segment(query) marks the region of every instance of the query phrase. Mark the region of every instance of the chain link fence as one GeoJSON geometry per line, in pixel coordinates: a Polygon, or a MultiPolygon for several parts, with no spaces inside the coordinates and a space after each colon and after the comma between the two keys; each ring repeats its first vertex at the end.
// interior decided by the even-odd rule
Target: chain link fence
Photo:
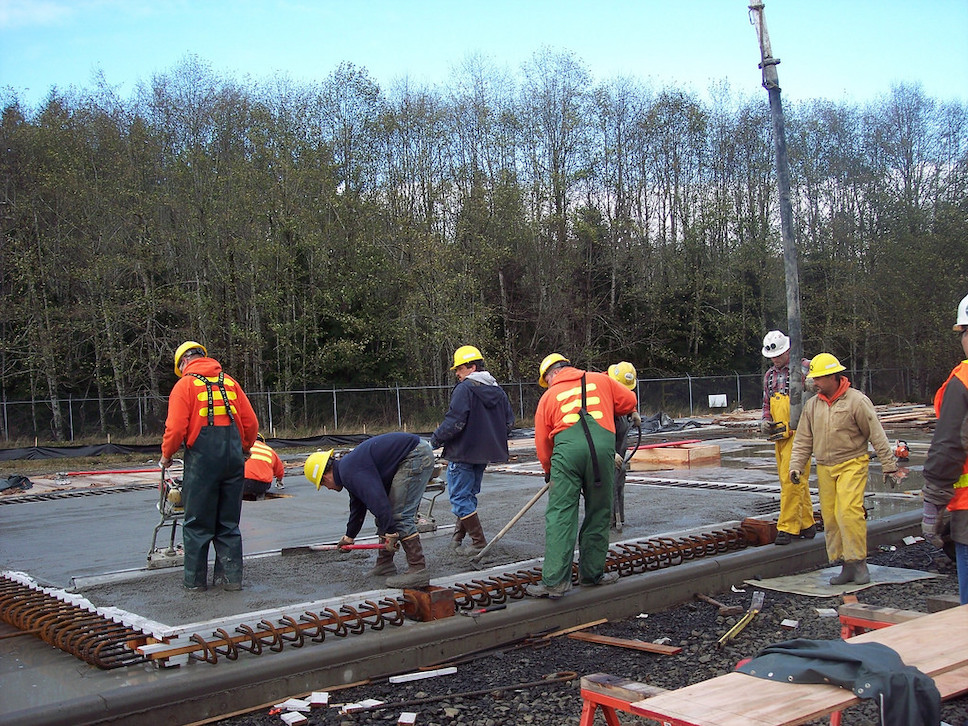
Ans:
{"type": "MultiPolygon", "coordinates": [[[[432,431],[446,414],[452,386],[395,386],[367,388],[334,388],[279,392],[246,392],[267,435],[295,437],[328,434],[375,433],[391,430],[432,431]]],[[[58,415],[50,399],[8,400],[5,391],[1,400],[3,442],[105,441],[115,438],[161,438],[167,407],[167,398],[147,395],[119,398],[64,398],[57,401],[58,415]],[[62,434],[58,435],[56,420],[62,420],[62,434]]],[[[663,378],[639,378],[636,390],[642,415],[662,412],[677,418],[703,416],[740,409],[757,410],[762,406],[762,374],[732,374],[716,376],[686,376],[663,378]]],[[[910,374],[904,369],[883,369],[849,377],[877,403],[910,402],[910,374]]],[[[544,390],[531,381],[502,384],[510,399],[520,426],[531,426],[537,403],[544,390]]]]}

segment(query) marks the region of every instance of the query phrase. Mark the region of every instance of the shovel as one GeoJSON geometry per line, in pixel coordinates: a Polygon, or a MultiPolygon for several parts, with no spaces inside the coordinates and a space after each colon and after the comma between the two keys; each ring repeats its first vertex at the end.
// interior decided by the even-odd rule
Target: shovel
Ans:
{"type": "Polygon", "coordinates": [[[282,548],[281,555],[285,556],[315,552],[325,551],[348,550],[364,550],[381,549],[384,545],[380,543],[370,543],[368,544],[359,544],[345,545],[341,547],[336,544],[325,544],[307,545],[282,548]]]}
{"type": "Polygon", "coordinates": [[[534,495],[497,535],[495,535],[487,545],[476,555],[471,558],[471,562],[476,566],[479,566],[480,562],[484,556],[496,542],[500,540],[523,515],[547,492],[551,485],[550,482],[544,484],[542,488],[534,495]]]}

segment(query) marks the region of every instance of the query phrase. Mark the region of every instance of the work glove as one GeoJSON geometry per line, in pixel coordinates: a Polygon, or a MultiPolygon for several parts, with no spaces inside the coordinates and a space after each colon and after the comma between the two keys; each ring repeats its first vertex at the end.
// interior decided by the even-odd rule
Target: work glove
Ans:
{"type": "Polygon", "coordinates": [[[620,471],[624,465],[624,459],[619,453],[615,453],[615,468],[620,471]]]}
{"type": "Polygon", "coordinates": [[[546,484],[550,484],[551,480],[551,476],[549,471],[548,473],[545,473],[544,478],[544,480],[546,484]]]}
{"type": "Polygon", "coordinates": [[[783,423],[773,423],[771,430],[772,434],[767,437],[769,441],[773,442],[780,441],[788,437],[787,426],[783,423]]]}
{"type": "Polygon", "coordinates": [[[773,429],[773,422],[769,420],[764,419],[759,421],[759,430],[762,435],[767,436],[771,434],[773,429]]]}
{"type": "Polygon", "coordinates": [[[939,506],[925,500],[923,504],[922,523],[922,533],[925,539],[933,545],[939,548],[943,547],[943,542],[941,534],[943,523],[943,519],[941,509],[939,506]]]}
{"type": "Polygon", "coordinates": [[[884,474],[883,482],[885,487],[889,487],[891,489],[897,489],[900,484],[903,477],[901,473],[898,471],[896,472],[888,472],[884,474]]]}
{"type": "Polygon", "coordinates": [[[337,544],[338,549],[343,552],[348,552],[349,550],[343,548],[349,545],[354,545],[355,539],[344,535],[337,544]]]}
{"type": "Polygon", "coordinates": [[[637,411],[633,411],[631,415],[631,420],[633,425],[637,427],[641,428],[642,422],[641,414],[637,411]]]}
{"type": "Polygon", "coordinates": [[[801,472],[798,470],[790,470],[790,478],[793,483],[797,485],[801,484],[801,472]]]}
{"type": "Polygon", "coordinates": [[[399,549],[400,543],[400,535],[397,533],[389,533],[385,535],[384,545],[384,549],[389,552],[395,552],[399,549]]]}

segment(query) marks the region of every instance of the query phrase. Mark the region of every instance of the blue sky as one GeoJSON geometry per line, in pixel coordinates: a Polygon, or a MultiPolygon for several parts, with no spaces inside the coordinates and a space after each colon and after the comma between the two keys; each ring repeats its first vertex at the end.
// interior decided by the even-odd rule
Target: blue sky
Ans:
{"type": "MultiPolygon", "coordinates": [[[[262,81],[282,72],[298,82],[322,80],[345,60],[365,69],[384,88],[405,77],[414,85],[447,85],[452,68],[473,53],[513,71],[542,47],[571,51],[584,61],[597,81],[625,75],[664,86],[673,83],[703,95],[714,81],[726,80],[737,94],[761,93],[757,35],[749,22],[746,0],[246,0],[0,0],[0,89],[10,86],[29,107],[41,103],[51,88],[91,88],[96,70],[127,99],[138,82],[172,70],[191,53],[206,61],[218,75],[262,81]]],[[[864,102],[887,94],[894,83],[921,83],[929,97],[965,102],[968,97],[968,0],[765,0],[767,22],[784,98],[864,102]]]]}

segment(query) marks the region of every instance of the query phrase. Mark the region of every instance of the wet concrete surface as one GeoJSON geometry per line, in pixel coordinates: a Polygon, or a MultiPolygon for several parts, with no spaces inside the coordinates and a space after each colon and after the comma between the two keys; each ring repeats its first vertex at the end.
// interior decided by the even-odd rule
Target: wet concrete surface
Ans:
{"type": "MultiPolygon", "coordinates": [[[[382,579],[365,576],[376,556],[367,552],[322,552],[281,556],[281,548],[339,540],[349,511],[346,494],[316,489],[300,476],[287,476],[285,497],[244,504],[241,524],[246,554],[243,591],[191,593],[181,587],[181,568],[143,571],[152,530],[159,520],[156,490],[150,489],[0,506],[0,570],[25,572],[40,584],[79,592],[96,606],[117,608],[172,628],[225,618],[247,621],[246,615],[335,598],[358,601],[382,588],[382,579]]],[[[612,531],[612,542],[631,541],[778,512],[779,493],[772,446],[760,440],[732,436],[720,430],[721,465],[667,471],[630,473],[625,495],[626,525],[622,532],[612,531]],[[736,488],[696,488],[689,483],[738,484],[736,488]]],[[[108,672],[100,671],[29,636],[0,640],[0,676],[5,684],[0,720],[25,709],[64,703],[90,692],[177,678],[176,669],[161,672],[149,664],[108,672]]],[[[480,516],[488,538],[497,533],[544,483],[531,449],[519,445],[515,463],[487,469],[480,501],[480,516]]],[[[448,585],[481,577],[480,569],[448,548],[453,522],[445,492],[437,498],[432,510],[438,531],[421,535],[434,584],[448,585]]],[[[521,569],[538,565],[543,552],[545,498],[540,499],[490,552],[482,566],[512,565],[521,569]]],[[[917,496],[885,491],[886,496],[869,498],[872,516],[883,516],[920,506],[917,496]]],[[[904,432],[912,450],[912,471],[904,485],[908,489],[920,488],[919,471],[927,445],[927,436],[904,432]]],[[[880,466],[874,462],[871,471],[871,489],[882,488],[880,466]]],[[[359,541],[374,533],[369,519],[359,541]]]]}

